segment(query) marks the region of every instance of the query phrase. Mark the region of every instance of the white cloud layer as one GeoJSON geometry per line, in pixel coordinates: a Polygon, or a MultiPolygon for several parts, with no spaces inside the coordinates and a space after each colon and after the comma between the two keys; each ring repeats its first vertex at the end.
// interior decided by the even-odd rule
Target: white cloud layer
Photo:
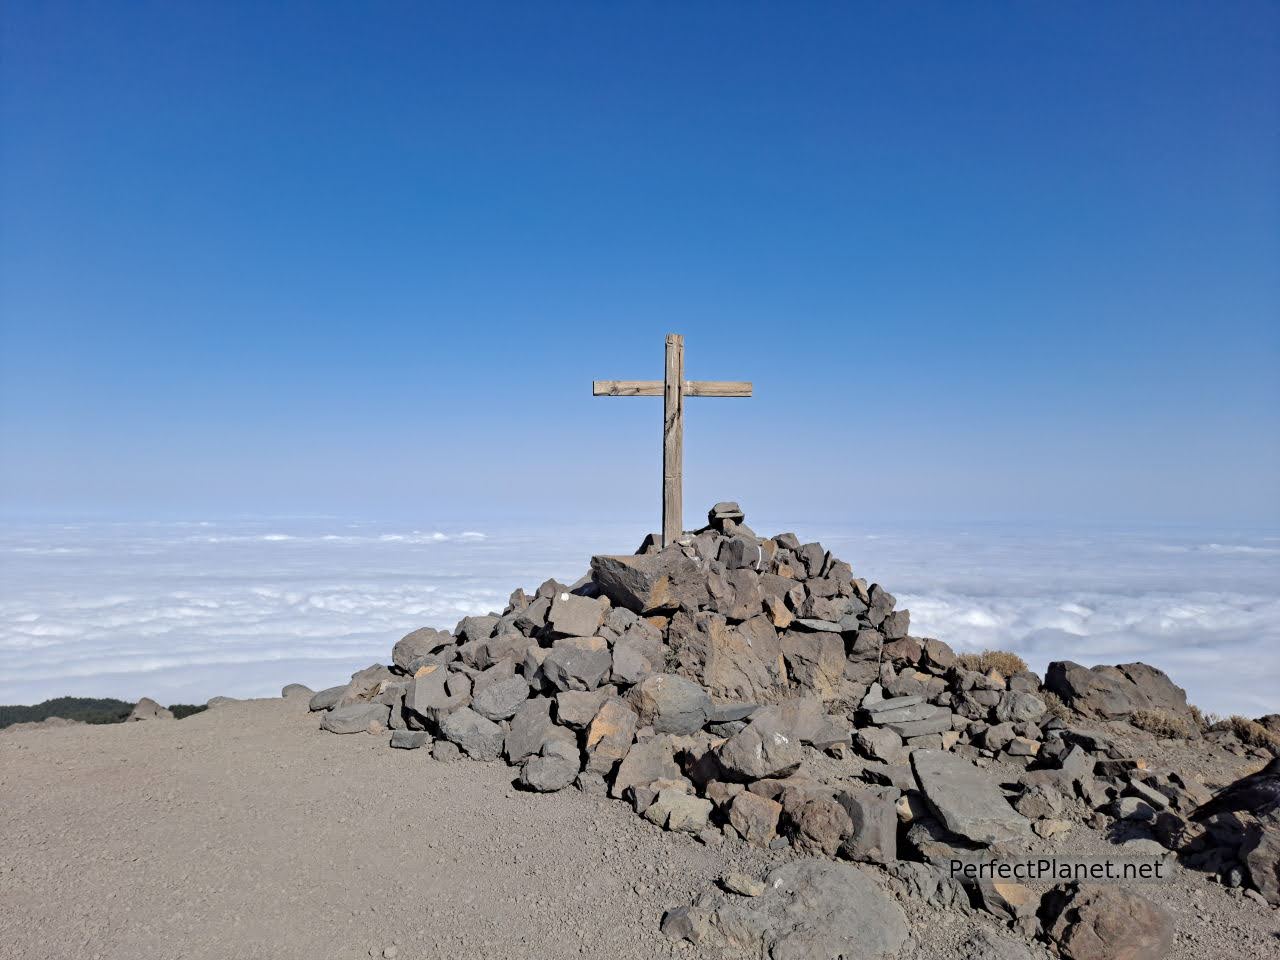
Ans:
{"type": "MultiPolygon", "coordinates": [[[[164,702],[202,702],[212,695],[271,696],[286,682],[300,681],[317,688],[341,681],[355,669],[386,658],[395,639],[419,625],[450,627],[463,615],[501,608],[514,586],[533,587],[551,575],[568,582],[582,575],[591,552],[630,550],[641,537],[631,529],[421,530],[329,521],[273,521],[265,523],[6,525],[0,531],[0,703],[23,703],[61,695],[153,697],[164,702]]],[[[852,529],[847,527],[799,529],[850,561],[858,574],[884,583],[912,613],[913,633],[940,637],[961,650],[1014,649],[1040,671],[1053,658],[1085,663],[1147,661],[1167,670],[1205,710],[1255,715],[1280,709],[1280,545],[1275,537],[1177,532],[1104,533],[962,529],[932,532],[852,529]]]]}

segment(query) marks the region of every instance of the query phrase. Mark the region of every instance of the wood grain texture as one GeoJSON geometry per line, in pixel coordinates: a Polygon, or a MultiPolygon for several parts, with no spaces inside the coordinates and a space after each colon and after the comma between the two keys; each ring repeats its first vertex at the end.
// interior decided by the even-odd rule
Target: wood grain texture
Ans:
{"type": "MultiPolygon", "coordinates": [[[[664,381],[617,380],[593,380],[593,396],[664,396],[664,381]]],[[[683,394],[687,397],[752,397],[752,383],[745,381],[685,381],[683,394]]]]}
{"type": "Polygon", "coordinates": [[[664,390],[664,385],[662,381],[638,381],[598,380],[593,382],[593,396],[663,396],[664,390]]]}
{"type": "Polygon", "coordinates": [[[682,465],[684,370],[684,344],[682,335],[669,334],[666,339],[664,383],[663,480],[663,546],[669,545],[683,534],[682,504],[682,465]]]}
{"type": "Polygon", "coordinates": [[[684,393],[685,397],[722,397],[727,398],[752,396],[752,383],[745,381],[685,381],[684,393]]]}

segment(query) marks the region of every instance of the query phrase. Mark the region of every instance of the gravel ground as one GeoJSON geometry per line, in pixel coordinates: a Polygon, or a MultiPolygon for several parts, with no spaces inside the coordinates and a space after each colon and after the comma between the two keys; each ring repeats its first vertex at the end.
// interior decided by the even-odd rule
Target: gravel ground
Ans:
{"type": "MultiPolygon", "coordinates": [[[[463,761],[441,765],[423,751],[389,751],[383,737],[323,734],[302,699],[234,702],[181,721],[51,728],[0,737],[0,958],[363,958],[389,953],[405,960],[432,957],[690,957],[693,949],[669,942],[657,929],[664,910],[687,902],[727,871],[761,874],[791,854],[757,851],[735,842],[707,848],[688,836],[660,832],[618,803],[568,790],[551,796],[516,791],[507,766],[463,761]]],[[[1173,957],[1188,960],[1275,955],[1280,913],[1193,875],[1143,890],[1175,913],[1179,934],[1173,957]]],[[[958,958],[972,955],[963,945],[976,931],[1001,932],[993,918],[904,903],[914,929],[903,958],[958,958]]],[[[1103,835],[1079,827],[1069,844],[1074,854],[1107,847],[1103,835]]]]}
{"type": "Polygon", "coordinates": [[[754,872],[764,870],[768,856],[740,846],[717,850],[652,828],[623,805],[569,791],[551,796],[516,791],[506,765],[470,762],[436,763],[423,751],[389,751],[383,737],[323,734],[302,699],[235,702],[184,720],[43,730],[0,737],[0,956],[19,958],[365,958],[394,946],[399,957],[650,957],[682,952],[658,932],[661,914],[713,881],[729,865],[754,872]]]}

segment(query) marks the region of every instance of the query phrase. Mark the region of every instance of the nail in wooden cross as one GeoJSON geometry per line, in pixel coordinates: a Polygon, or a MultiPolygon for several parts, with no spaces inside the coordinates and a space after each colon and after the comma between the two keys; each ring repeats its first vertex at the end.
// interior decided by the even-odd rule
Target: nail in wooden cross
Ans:
{"type": "Polygon", "coordinates": [[[625,397],[642,396],[664,396],[662,537],[664,546],[679,538],[683,534],[682,491],[683,402],[685,397],[752,397],[752,383],[743,381],[685,381],[684,376],[684,343],[682,335],[668,334],[666,338],[665,374],[663,381],[593,381],[593,395],[625,397]]]}

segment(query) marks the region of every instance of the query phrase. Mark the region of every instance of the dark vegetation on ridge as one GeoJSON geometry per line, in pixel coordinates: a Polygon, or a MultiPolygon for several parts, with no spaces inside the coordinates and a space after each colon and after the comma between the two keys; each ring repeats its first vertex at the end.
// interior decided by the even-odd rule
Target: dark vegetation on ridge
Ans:
{"type": "MultiPolygon", "coordinates": [[[[38,722],[53,717],[95,724],[105,724],[125,722],[136,704],[112,698],[67,697],[52,698],[36,705],[0,705],[0,729],[19,723],[38,722]]],[[[173,704],[169,708],[176,718],[180,719],[205,710],[205,705],[173,704]]]]}

